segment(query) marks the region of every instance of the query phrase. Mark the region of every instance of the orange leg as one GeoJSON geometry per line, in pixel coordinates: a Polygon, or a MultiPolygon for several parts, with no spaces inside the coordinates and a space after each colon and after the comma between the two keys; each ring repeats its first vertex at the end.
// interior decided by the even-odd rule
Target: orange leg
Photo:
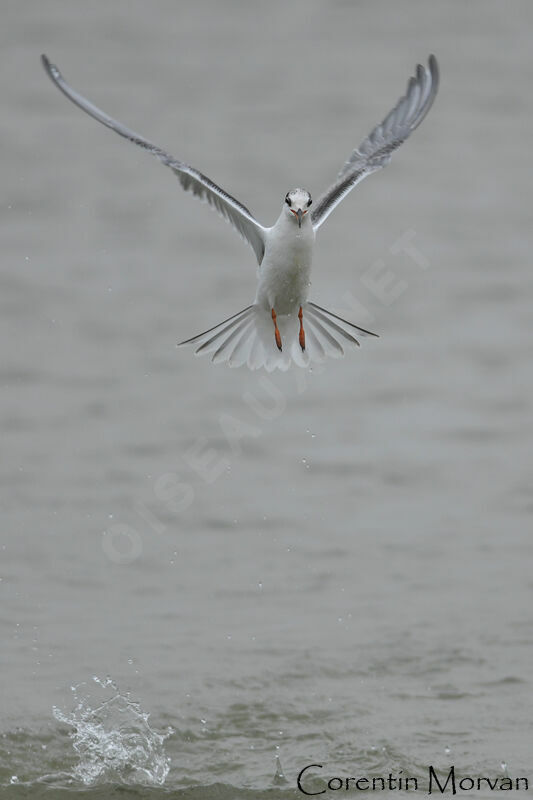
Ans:
{"type": "Polygon", "coordinates": [[[305,334],[303,326],[303,313],[301,306],[299,310],[298,317],[300,322],[299,337],[299,343],[303,352],[305,349],[305,334]]]}
{"type": "Polygon", "coordinates": [[[277,318],[275,310],[272,308],[271,312],[272,318],[274,324],[275,332],[275,338],[278,349],[282,352],[282,347],[281,336],[277,324],[277,318]]]}

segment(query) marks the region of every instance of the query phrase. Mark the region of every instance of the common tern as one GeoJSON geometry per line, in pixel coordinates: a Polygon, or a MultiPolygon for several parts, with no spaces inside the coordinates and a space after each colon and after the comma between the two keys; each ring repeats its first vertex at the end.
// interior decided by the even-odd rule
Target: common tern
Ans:
{"type": "Polygon", "coordinates": [[[329,357],[342,358],[345,348],[359,346],[358,338],[376,335],[338,316],[308,300],[313,248],[317,231],[340,202],[361,180],[389,163],[392,154],[420,124],[432,106],[438,89],[439,73],[435,56],[430,55],[427,67],[417,66],[415,75],[409,79],[406,92],[384,119],[350,155],[333,183],[313,204],[309,191],[297,188],[286,193],[279,218],[272,227],[263,227],[245,206],[196,169],[182,162],[105,113],[67,84],[57,67],[42,54],[43,66],[53,83],[75,104],[102,124],[151,153],[176,174],[182,187],[213,207],[251,245],[259,265],[257,291],[253,304],[206,331],[179,344],[194,344],[196,355],[210,354],[213,362],[236,367],[245,364],[251,369],[261,368],[287,370],[292,363],[304,367],[329,357]]]}

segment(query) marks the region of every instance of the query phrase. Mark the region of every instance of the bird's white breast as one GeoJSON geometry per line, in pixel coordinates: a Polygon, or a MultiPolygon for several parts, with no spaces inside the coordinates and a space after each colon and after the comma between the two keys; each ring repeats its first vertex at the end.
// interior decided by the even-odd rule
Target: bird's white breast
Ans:
{"type": "Polygon", "coordinates": [[[260,269],[256,303],[262,305],[268,310],[274,308],[278,314],[292,314],[305,302],[309,288],[313,246],[315,236],[310,220],[304,220],[300,229],[292,220],[283,219],[283,215],[270,231],[267,239],[264,258],[260,269]]]}

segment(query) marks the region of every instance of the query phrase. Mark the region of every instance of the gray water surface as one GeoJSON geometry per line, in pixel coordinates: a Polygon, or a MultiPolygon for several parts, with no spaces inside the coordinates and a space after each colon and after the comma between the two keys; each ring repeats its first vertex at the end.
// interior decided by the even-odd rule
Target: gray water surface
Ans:
{"type": "Polygon", "coordinates": [[[324,775],[426,775],[428,764],[473,775],[533,777],[531,757],[533,379],[530,154],[533,8],[529,2],[303,2],[77,2],[3,1],[1,29],[2,160],[0,394],[2,517],[0,540],[1,712],[0,765],[1,796],[20,797],[81,789],[88,769],[87,794],[109,798],[122,783],[138,798],[200,786],[202,797],[294,796],[297,772],[308,763],[324,764],[324,775]],[[353,149],[397,101],[416,63],[436,52],[443,79],[434,109],[388,168],[361,184],[327,221],[318,238],[311,299],[379,333],[381,338],[319,370],[271,376],[217,367],[174,345],[248,305],[255,291],[254,254],[214,214],[183,193],[169,170],[79,112],[52,86],[38,62],[45,51],[73,85],[114,116],[203,171],[249,206],[264,224],[273,224],[287,189],[299,184],[319,195],[353,149]],[[377,297],[375,280],[386,272],[395,299],[377,297]],[[134,731],[140,749],[129,757],[124,749],[134,731]],[[107,733],[115,737],[115,765],[106,749],[107,733]]]}

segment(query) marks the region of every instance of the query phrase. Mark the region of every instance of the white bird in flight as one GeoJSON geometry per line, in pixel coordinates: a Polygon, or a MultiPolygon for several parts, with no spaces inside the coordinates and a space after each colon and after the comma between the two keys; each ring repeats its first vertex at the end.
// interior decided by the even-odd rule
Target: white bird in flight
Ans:
{"type": "Polygon", "coordinates": [[[345,348],[359,346],[358,337],[376,335],[345,320],[308,300],[313,247],[317,230],[346,195],[365,177],[388,164],[392,154],[420,124],[432,106],[438,88],[439,76],[436,58],[430,55],[427,69],[419,64],[408,83],[406,93],[384,119],[349,157],[334,182],[313,205],[310,192],[299,188],[287,192],[278,220],[271,228],[263,227],[245,206],[196,169],[178,160],[102,111],[66,83],[59,70],[43,54],[42,63],[51,80],[70,100],[95,119],[122,136],[150,152],[177,175],[183,188],[214,207],[252,247],[259,265],[256,297],[253,304],[208,330],[181,343],[195,345],[197,354],[211,354],[213,362],[236,367],[245,364],[251,369],[261,368],[287,370],[291,363],[304,367],[330,357],[341,358],[345,348]]]}

